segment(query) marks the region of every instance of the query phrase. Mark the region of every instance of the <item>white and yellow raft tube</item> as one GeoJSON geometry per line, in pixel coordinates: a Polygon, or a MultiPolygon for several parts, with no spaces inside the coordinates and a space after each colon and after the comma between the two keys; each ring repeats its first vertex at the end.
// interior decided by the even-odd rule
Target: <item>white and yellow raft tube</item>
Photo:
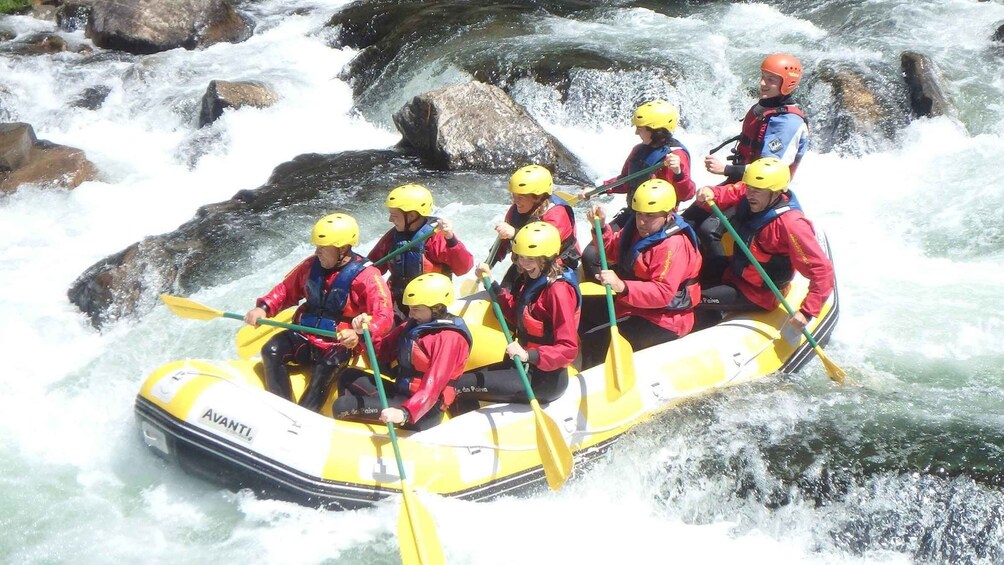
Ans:
{"type": "MultiPolygon", "coordinates": [[[[366,506],[399,491],[400,477],[385,425],[334,420],[330,415],[330,400],[320,415],[264,391],[259,359],[224,361],[184,360],[161,366],[145,380],[134,404],[144,442],[155,452],[178,463],[183,469],[233,489],[249,488],[260,496],[332,508],[350,509],[366,506]]],[[[558,425],[578,464],[597,456],[631,428],[685,398],[713,389],[754,380],[778,372],[794,373],[814,356],[804,337],[795,345],[780,335],[788,316],[782,306],[773,311],[733,315],[718,325],[635,353],[636,385],[613,401],[607,396],[605,368],[599,365],[571,378],[566,394],[543,408],[558,425]]],[[[397,432],[406,474],[417,490],[476,501],[547,485],[536,445],[535,422],[530,406],[521,404],[493,404],[456,416],[424,432],[397,432]]],[[[463,316],[475,337],[476,349],[468,365],[470,369],[500,360],[505,342],[483,292],[455,303],[455,312],[463,316]]],[[[819,345],[826,343],[838,320],[838,297],[836,289],[809,328],[819,345]]],[[[797,275],[787,291],[788,301],[796,310],[807,292],[807,280],[797,275]]],[[[293,387],[302,392],[302,375],[293,387]]]]}

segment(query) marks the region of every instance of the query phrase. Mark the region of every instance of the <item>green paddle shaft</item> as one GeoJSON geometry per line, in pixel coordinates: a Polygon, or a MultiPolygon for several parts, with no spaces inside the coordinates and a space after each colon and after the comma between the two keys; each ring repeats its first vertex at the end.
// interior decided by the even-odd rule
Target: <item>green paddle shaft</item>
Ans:
{"type": "MultiPolygon", "coordinates": [[[[337,332],[306,326],[295,324],[280,322],[266,318],[258,319],[258,324],[271,326],[324,336],[329,337],[338,338],[337,332]]],[[[228,312],[222,312],[221,316],[227,318],[243,321],[245,316],[236,313],[228,312]]]]}
{"type": "MultiPolygon", "coordinates": [[[[605,251],[605,247],[603,242],[602,229],[599,218],[594,216],[593,220],[594,224],[594,229],[597,240],[597,247],[599,254],[602,270],[608,270],[608,265],[605,251]]],[[[611,284],[604,284],[606,292],[606,298],[611,327],[616,327],[617,323],[616,318],[611,284]]]]}
{"type": "MultiPolygon", "coordinates": [[[[491,280],[486,274],[482,279],[488,294],[496,317],[508,344],[514,341],[497,300],[491,289],[491,280]]],[[[523,382],[529,400],[532,404],[536,399],[527,376],[522,360],[517,357],[512,357],[518,373],[523,382]]]]}
{"type": "MultiPolygon", "coordinates": [[[[363,335],[368,356],[373,373],[382,408],[385,410],[389,407],[380,370],[368,325],[363,325],[363,335]]],[[[398,444],[396,433],[394,426],[391,422],[387,422],[387,426],[395,456],[401,480],[404,481],[406,477],[402,458],[398,444]]]]}
{"type": "Polygon", "coordinates": [[[404,245],[372,263],[375,266],[380,266],[400,254],[427,240],[435,233],[439,230],[438,222],[433,224],[433,229],[416,239],[409,242],[404,245]]]}
{"type": "MultiPolygon", "coordinates": [[[[795,317],[795,312],[783,295],[765,271],[760,263],[755,257],[724,214],[718,207],[712,199],[707,201],[713,211],[733,237],[735,245],[739,247],[750,261],[767,285],[779,300],[791,317],[795,317]]],[[[803,327],[801,331],[811,346],[817,349],[818,345],[810,333],[807,328],[803,327]]]]}
{"type": "Polygon", "coordinates": [[[613,180],[588,191],[585,194],[587,198],[604,192],[615,186],[646,176],[665,166],[664,162],[661,160],[655,164],[644,168],[635,172],[613,180]]]}

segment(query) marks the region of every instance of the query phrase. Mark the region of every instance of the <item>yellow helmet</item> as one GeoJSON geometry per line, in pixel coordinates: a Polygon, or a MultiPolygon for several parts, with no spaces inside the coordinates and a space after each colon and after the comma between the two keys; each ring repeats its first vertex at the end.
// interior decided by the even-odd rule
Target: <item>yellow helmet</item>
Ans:
{"type": "Polygon", "coordinates": [[[526,194],[543,195],[552,193],[553,181],[552,176],[549,170],[539,165],[528,165],[517,170],[511,177],[509,181],[509,191],[514,194],[526,194]]]}
{"type": "Polygon", "coordinates": [[[656,100],[643,104],[636,109],[632,118],[632,125],[639,127],[647,127],[651,129],[656,129],[663,128],[672,133],[677,127],[679,119],[679,111],[677,107],[663,100],[656,100]]]}
{"type": "Polygon", "coordinates": [[[551,224],[541,221],[527,223],[515,236],[512,245],[513,252],[524,257],[541,257],[548,258],[558,255],[561,247],[561,239],[558,229],[551,224]]]}
{"type": "Polygon", "coordinates": [[[406,184],[393,189],[388,195],[385,202],[386,207],[399,209],[405,212],[412,211],[417,212],[423,216],[430,216],[433,204],[433,198],[429,190],[424,186],[417,184],[406,184]]]}
{"type": "Polygon", "coordinates": [[[779,159],[772,157],[758,159],[746,167],[742,180],[749,187],[776,192],[786,190],[791,178],[789,166],[779,159]]]}
{"type": "Polygon", "coordinates": [[[311,238],[312,243],[317,246],[331,246],[342,247],[348,245],[353,246],[359,244],[359,231],[357,223],[353,217],[343,213],[333,213],[322,218],[316,222],[313,228],[311,238]]]}
{"type": "Polygon", "coordinates": [[[454,300],[453,283],[448,276],[438,273],[427,273],[418,276],[406,285],[403,297],[403,304],[407,306],[423,305],[431,308],[437,305],[449,306],[454,300]]]}
{"type": "Polygon", "coordinates": [[[631,207],[635,212],[647,213],[670,212],[677,206],[676,190],[672,184],[662,179],[651,179],[642,183],[636,190],[632,198],[631,207]]]}

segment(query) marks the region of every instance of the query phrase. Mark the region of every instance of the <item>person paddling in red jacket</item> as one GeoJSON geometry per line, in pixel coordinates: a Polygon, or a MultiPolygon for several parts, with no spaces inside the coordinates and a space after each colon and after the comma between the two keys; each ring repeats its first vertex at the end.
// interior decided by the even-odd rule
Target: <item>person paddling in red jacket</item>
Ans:
{"type": "MultiPolygon", "coordinates": [[[[512,360],[517,357],[525,364],[533,393],[541,403],[551,402],[563,394],[568,385],[568,367],[576,358],[579,348],[578,325],[581,301],[574,272],[558,260],[561,247],[561,237],[557,228],[546,222],[539,221],[526,224],[515,236],[512,246],[519,275],[515,278],[511,292],[493,282],[491,291],[496,297],[507,323],[516,329],[516,340],[506,347],[507,360],[463,375],[457,382],[457,390],[463,398],[499,402],[529,403],[523,382],[512,360]]],[[[477,269],[480,276],[490,276],[490,267],[482,262],[477,269]]]]}
{"type": "Polygon", "coordinates": [[[397,321],[403,321],[407,316],[407,309],[402,302],[403,292],[408,283],[423,273],[438,272],[448,276],[466,274],[473,266],[473,256],[456,236],[449,220],[432,216],[433,196],[426,187],[416,184],[407,184],[394,189],[388,194],[385,204],[389,211],[389,220],[394,226],[378,242],[367,256],[370,260],[377,261],[399,248],[425,236],[434,230],[438,230],[421,243],[398,255],[390,261],[379,267],[382,272],[390,271],[389,285],[394,299],[397,321]]]}
{"type": "MultiPolygon", "coordinates": [[[[462,318],[448,314],[447,307],[454,302],[453,284],[449,278],[439,273],[429,273],[415,277],[403,291],[403,304],[408,307],[408,320],[392,330],[374,350],[385,373],[395,377],[394,385],[388,392],[388,408],[382,409],[373,375],[354,368],[344,370],[339,381],[339,395],[332,407],[333,417],[374,420],[401,425],[407,429],[424,430],[438,424],[456,396],[453,382],[462,372],[469,357],[472,340],[470,332],[462,318]]],[[[352,320],[352,327],[359,332],[370,317],[365,313],[352,320]]]]}
{"type": "MultiPolygon", "coordinates": [[[[662,179],[670,183],[675,189],[677,202],[683,202],[693,198],[696,186],[690,175],[691,163],[689,151],[674,135],[679,123],[679,111],[677,107],[663,100],[655,100],[643,104],[636,108],[631,121],[641,142],[633,148],[622,168],[621,177],[626,176],[661,162],[665,164],[649,176],[613,186],[605,192],[626,194],[627,205],[608,224],[615,230],[619,230],[633,213],[630,204],[635,190],[645,181],[651,179],[662,179]]],[[[583,273],[586,278],[591,279],[600,272],[600,260],[596,246],[591,244],[583,250],[583,273]]],[[[581,196],[586,196],[584,191],[581,196]]]]}
{"type": "MultiPolygon", "coordinates": [[[[602,228],[603,242],[610,268],[599,273],[595,279],[602,284],[609,284],[616,293],[614,306],[619,331],[635,351],[682,337],[691,331],[694,325],[694,309],[700,300],[700,288],[698,282],[701,260],[694,231],[676,212],[676,192],[671,184],[661,179],[651,179],[639,186],[632,197],[631,206],[634,212],[622,229],[615,232],[605,222],[606,215],[603,209],[595,204],[587,214],[588,219],[599,218],[602,228]]],[[[601,303],[605,296],[591,297],[584,305],[580,333],[582,337],[582,367],[587,368],[602,363],[609,347],[610,338],[608,310],[601,303]]]]}
{"type": "Polygon", "coordinates": [[[375,340],[382,338],[390,329],[393,323],[390,292],[379,271],[351,249],[360,242],[358,225],[352,217],[342,213],[334,213],[320,219],[313,227],[311,241],[316,247],[315,254],[304,260],[268,293],[257,300],[257,306],[245,314],[244,322],[255,327],[261,318],[274,316],[283,310],[304,301],[294,315],[293,322],[299,325],[338,332],[338,339],[292,330],[281,331],[264,344],[261,352],[265,375],[265,389],[290,401],[294,400],[287,365],[313,365],[310,381],[299,400],[299,405],[317,412],[327,397],[336,373],[346,365],[357,350],[361,351],[358,335],[349,329],[352,318],[363,312],[373,313],[370,328],[375,340]]]}
{"type": "MultiPolygon", "coordinates": [[[[575,235],[575,224],[573,208],[564,201],[553,195],[553,177],[549,170],[539,165],[528,165],[519,169],[511,175],[508,185],[512,198],[512,205],[507,212],[504,221],[496,225],[495,229],[501,241],[498,251],[489,263],[493,266],[509,254],[512,241],[518,231],[530,222],[542,221],[552,225],[558,230],[560,241],[559,259],[563,265],[574,270],[579,266],[580,251],[575,235]]],[[[515,261],[503,278],[502,286],[509,289],[518,272],[515,261]]]]}
{"type": "MultiPolygon", "coordinates": [[[[698,189],[696,204],[710,210],[708,201],[713,200],[720,209],[735,209],[733,226],[778,288],[784,293],[796,270],[809,280],[809,291],[799,310],[789,324],[800,332],[813,317],[818,316],[824,303],[835,288],[833,265],[817,241],[813,225],[804,215],[796,197],[788,188],[791,176],[789,165],[776,158],[762,158],[747,166],[742,182],[698,189]]],[[[703,289],[700,309],[720,311],[772,310],[779,305],[779,300],[744,254],[736,250],[720,284],[703,289]]]]}

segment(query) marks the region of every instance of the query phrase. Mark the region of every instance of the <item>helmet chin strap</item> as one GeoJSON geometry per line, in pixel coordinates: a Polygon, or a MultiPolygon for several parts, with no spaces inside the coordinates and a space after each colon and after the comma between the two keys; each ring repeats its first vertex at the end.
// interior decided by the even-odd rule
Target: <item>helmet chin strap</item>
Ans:
{"type": "Polygon", "coordinates": [[[343,246],[341,247],[337,247],[338,253],[338,257],[335,263],[335,268],[341,267],[348,262],[347,259],[351,258],[351,247],[348,252],[343,252],[343,249],[349,246],[343,246]]]}
{"type": "Polygon", "coordinates": [[[404,213],[405,221],[405,230],[403,231],[409,232],[416,231],[412,229],[412,225],[417,221],[424,220],[424,216],[423,216],[417,212],[410,211],[404,213]],[[416,218],[412,220],[409,220],[409,214],[415,214],[416,218]]]}

